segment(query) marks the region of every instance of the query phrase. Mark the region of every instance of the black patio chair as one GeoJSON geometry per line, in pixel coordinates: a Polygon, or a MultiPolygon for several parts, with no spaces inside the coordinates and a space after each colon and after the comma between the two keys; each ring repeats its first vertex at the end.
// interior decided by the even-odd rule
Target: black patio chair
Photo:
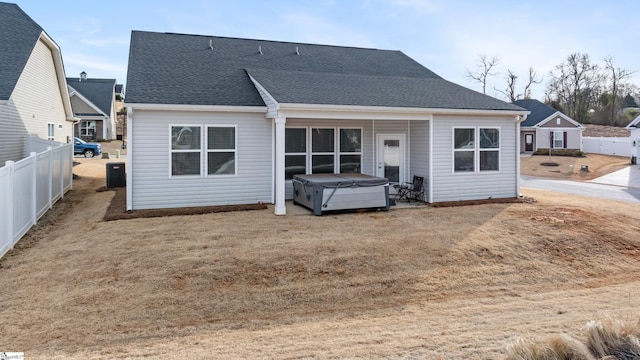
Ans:
{"type": "Polygon", "coordinates": [[[412,200],[417,201],[424,201],[424,177],[414,175],[412,182],[408,182],[401,184],[394,185],[394,189],[396,190],[396,195],[395,199],[398,201],[406,200],[410,203],[412,200]]]}

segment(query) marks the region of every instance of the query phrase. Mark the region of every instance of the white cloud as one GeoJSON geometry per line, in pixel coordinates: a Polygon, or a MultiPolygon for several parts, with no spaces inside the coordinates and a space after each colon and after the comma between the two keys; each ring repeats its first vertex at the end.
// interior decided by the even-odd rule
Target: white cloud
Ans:
{"type": "Polygon", "coordinates": [[[389,0],[389,5],[394,8],[400,8],[409,10],[417,12],[423,14],[430,14],[435,13],[441,8],[431,0],[389,0]]]}
{"type": "Polygon", "coordinates": [[[65,67],[66,76],[71,77],[78,77],[80,72],[84,71],[88,73],[89,77],[100,78],[115,78],[118,83],[123,83],[126,79],[126,75],[127,63],[118,63],[106,58],[89,56],[79,53],[63,53],[63,59],[65,67]]]}

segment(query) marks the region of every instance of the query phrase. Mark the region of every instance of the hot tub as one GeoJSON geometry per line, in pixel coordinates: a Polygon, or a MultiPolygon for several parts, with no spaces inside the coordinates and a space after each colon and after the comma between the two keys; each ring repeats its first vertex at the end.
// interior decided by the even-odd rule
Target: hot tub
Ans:
{"type": "Polygon", "coordinates": [[[356,209],[365,209],[374,208],[386,211],[389,209],[389,188],[388,179],[355,173],[356,174],[317,174],[293,175],[293,203],[304,206],[313,211],[314,215],[318,216],[328,211],[356,209]]]}

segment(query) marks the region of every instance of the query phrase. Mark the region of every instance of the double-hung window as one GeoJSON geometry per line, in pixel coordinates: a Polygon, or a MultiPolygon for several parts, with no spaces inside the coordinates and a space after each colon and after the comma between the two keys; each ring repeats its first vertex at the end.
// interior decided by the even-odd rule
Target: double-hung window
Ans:
{"type": "Polygon", "coordinates": [[[181,125],[179,126],[171,126],[171,176],[191,175],[200,176],[204,173],[209,176],[226,175],[235,175],[237,171],[236,126],[207,126],[205,136],[202,136],[202,125],[181,125]]]}
{"type": "Polygon", "coordinates": [[[560,149],[564,148],[564,132],[562,131],[553,131],[552,139],[553,143],[553,148],[556,149],[560,149]]]}
{"type": "Polygon", "coordinates": [[[454,128],[453,143],[453,169],[455,173],[469,172],[500,171],[500,132],[498,128],[490,128],[474,127],[472,128],[454,128]]]}
{"type": "Polygon", "coordinates": [[[236,128],[227,126],[209,126],[207,129],[207,175],[232,175],[236,173],[236,128]]]}
{"type": "Polygon", "coordinates": [[[362,161],[362,128],[329,128],[305,127],[295,128],[285,128],[285,179],[292,179],[294,174],[343,173],[360,173],[362,161]]]}
{"type": "Polygon", "coordinates": [[[54,140],[55,138],[55,124],[53,123],[48,123],[47,126],[47,139],[50,140],[54,140]]]}
{"type": "Polygon", "coordinates": [[[201,126],[171,126],[171,176],[190,175],[201,175],[201,157],[202,153],[201,140],[201,126]]]}
{"type": "Polygon", "coordinates": [[[289,180],[293,178],[293,175],[306,173],[307,155],[307,128],[285,128],[285,179],[289,180]]]}
{"type": "Polygon", "coordinates": [[[361,173],[362,149],[361,145],[362,141],[362,129],[354,128],[341,128],[339,131],[340,142],[339,155],[339,173],[361,173]]]}

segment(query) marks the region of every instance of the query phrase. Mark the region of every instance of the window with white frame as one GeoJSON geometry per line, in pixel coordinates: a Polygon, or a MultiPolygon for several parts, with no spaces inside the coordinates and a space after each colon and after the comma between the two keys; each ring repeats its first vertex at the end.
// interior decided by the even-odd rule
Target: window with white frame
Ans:
{"type": "Polygon", "coordinates": [[[50,140],[54,140],[55,138],[55,124],[53,123],[48,123],[47,126],[47,139],[50,140]]]}
{"type": "Polygon", "coordinates": [[[306,173],[307,155],[307,128],[285,128],[285,179],[289,180],[293,178],[293,175],[306,173]]]}
{"type": "Polygon", "coordinates": [[[472,128],[454,128],[453,141],[453,166],[454,172],[472,172],[499,171],[500,155],[500,132],[498,128],[488,128],[474,127],[472,128]]]}
{"type": "Polygon", "coordinates": [[[554,131],[553,134],[553,148],[556,149],[560,149],[564,148],[564,132],[562,131],[554,131]]]}
{"type": "Polygon", "coordinates": [[[171,126],[171,176],[192,175],[201,175],[201,126],[171,126]]]}
{"type": "Polygon", "coordinates": [[[294,174],[317,173],[360,173],[362,165],[362,128],[330,128],[302,127],[298,128],[292,127],[285,129],[285,179],[292,179],[294,174]]]}
{"type": "Polygon", "coordinates": [[[331,128],[311,128],[311,174],[324,173],[335,173],[335,129],[331,128]]]}
{"type": "Polygon", "coordinates": [[[362,129],[356,128],[341,128],[339,131],[339,173],[361,173],[362,153],[362,129]]]}
{"type": "Polygon", "coordinates": [[[96,121],[81,121],[80,126],[80,133],[81,137],[87,137],[94,138],[96,133],[96,121]]]}
{"type": "Polygon", "coordinates": [[[204,173],[209,176],[226,175],[235,175],[237,171],[237,142],[235,126],[207,126],[205,136],[202,136],[202,126],[196,125],[170,126],[171,138],[171,176],[193,175],[200,176],[204,173]]]}
{"type": "Polygon", "coordinates": [[[236,174],[236,128],[227,126],[209,126],[207,129],[207,175],[232,175],[236,174]]]}

